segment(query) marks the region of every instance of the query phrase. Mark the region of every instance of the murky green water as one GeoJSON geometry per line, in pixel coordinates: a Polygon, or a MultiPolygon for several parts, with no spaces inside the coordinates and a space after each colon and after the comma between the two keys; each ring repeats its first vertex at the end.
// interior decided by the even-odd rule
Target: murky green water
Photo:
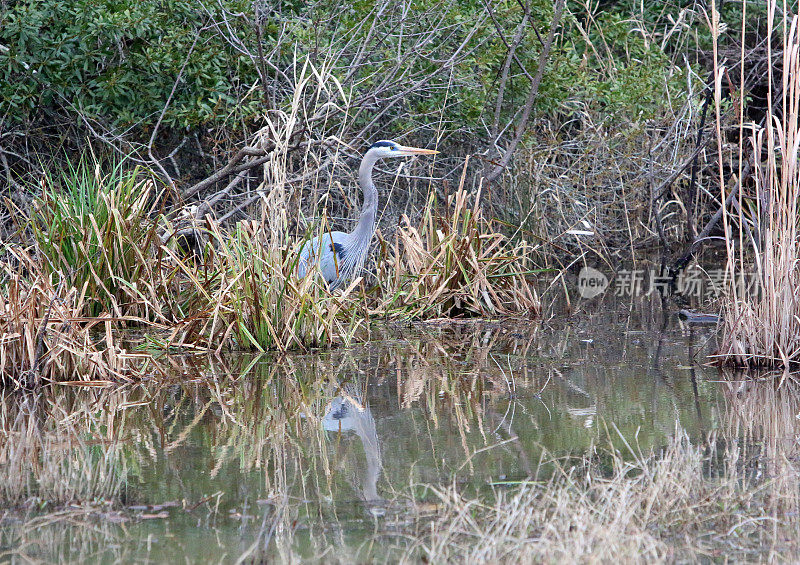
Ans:
{"type": "Polygon", "coordinates": [[[33,429],[51,439],[49,455],[76,496],[93,504],[61,507],[62,517],[30,521],[43,508],[16,508],[3,514],[3,560],[166,562],[256,562],[314,557],[328,561],[357,562],[401,556],[411,537],[436,510],[437,497],[427,486],[457,485],[468,490],[486,491],[547,474],[550,459],[582,455],[597,445],[646,451],[664,446],[679,426],[697,441],[720,426],[724,400],[717,370],[702,367],[715,328],[687,328],[656,302],[642,302],[629,308],[603,303],[566,321],[555,319],[541,323],[392,326],[374,329],[370,344],[318,354],[262,357],[233,353],[220,358],[181,356],[161,359],[153,367],[153,382],[112,389],[55,388],[38,399],[18,397],[4,401],[7,429],[20,441],[33,429]]]}

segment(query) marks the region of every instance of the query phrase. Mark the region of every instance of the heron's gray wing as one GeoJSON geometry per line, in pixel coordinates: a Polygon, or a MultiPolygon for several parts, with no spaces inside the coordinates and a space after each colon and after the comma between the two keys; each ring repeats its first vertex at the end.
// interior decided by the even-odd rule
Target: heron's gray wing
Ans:
{"type": "Polygon", "coordinates": [[[323,234],[308,241],[301,250],[298,265],[298,277],[303,278],[313,265],[317,264],[324,278],[329,285],[338,279],[340,266],[345,253],[345,247],[346,233],[337,231],[323,234]]]}
{"type": "Polygon", "coordinates": [[[324,234],[323,239],[324,242],[320,257],[320,272],[333,290],[341,281],[343,273],[342,270],[347,251],[346,240],[348,234],[341,232],[332,232],[329,234],[324,234]]]}

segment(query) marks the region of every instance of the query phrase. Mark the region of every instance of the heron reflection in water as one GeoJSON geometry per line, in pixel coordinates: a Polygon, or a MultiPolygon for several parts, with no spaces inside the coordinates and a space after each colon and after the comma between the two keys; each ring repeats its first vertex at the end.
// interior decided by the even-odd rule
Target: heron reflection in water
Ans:
{"type": "Polygon", "coordinates": [[[366,469],[363,482],[363,499],[369,503],[378,503],[384,500],[377,494],[377,484],[382,467],[381,456],[375,421],[368,404],[361,402],[358,394],[350,395],[346,389],[343,394],[331,400],[327,407],[322,422],[323,429],[330,432],[354,432],[361,442],[366,456],[366,469]]]}

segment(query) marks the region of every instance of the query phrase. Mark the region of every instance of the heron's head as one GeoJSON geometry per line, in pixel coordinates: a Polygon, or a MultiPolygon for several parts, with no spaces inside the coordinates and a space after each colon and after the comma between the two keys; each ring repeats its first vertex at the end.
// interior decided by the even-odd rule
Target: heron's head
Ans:
{"type": "Polygon", "coordinates": [[[374,143],[367,152],[373,153],[379,158],[401,157],[419,155],[432,155],[440,153],[435,150],[411,147],[401,145],[393,141],[387,140],[382,140],[374,143]]]}

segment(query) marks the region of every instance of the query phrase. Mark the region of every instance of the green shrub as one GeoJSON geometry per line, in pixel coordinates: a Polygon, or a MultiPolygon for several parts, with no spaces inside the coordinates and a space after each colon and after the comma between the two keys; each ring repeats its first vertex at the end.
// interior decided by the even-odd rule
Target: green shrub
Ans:
{"type": "MultiPolygon", "coordinates": [[[[251,85],[256,76],[249,61],[230,47],[210,24],[215,20],[222,21],[222,9],[235,13],[248,9],[250,2],[238,0],[200,4],[192,0],[144,0],[135,2],[79,0],[30,0],[11,3],[7,9],[0,9],[0,43],[9,49],[0,53],[0,114],[8,115],[12,121],[28,120],[61,107],[113,127],[146,127],[156,122],[185,63],[184,73],[162,122],[168,126],[189,127],[224,119],[239,103],[237,96],[242,84],[251,85]]],[[[258,100],[252,100],[249,110],[253,111],[258,100]]]]}
{"type": "MultiPolygon", "coordinates": [[[[483,2],[424,0],[406,6],[391,4],[377,8],[374,1],[357,1],[344,7],[332,2],[300,7],[296,2],[281,2],[278,8],[266,10],[266,4],[241,0],[198,2],[194,0],[146,0],[135,2],[76,0],[28,0],[8,3],[0,9],[0,111],[12,123],[53,122],[53,114],[66,115],[81,129],[87,120],[130,137],[146,135],[158,119],[180,74],[179,82],[161,123],[168,128],[233,127],[258,117],[265,107],[264,90],[269,90],[279,108],[289,104],[293,88],[275,68],[284,69],[295,59],[329,60],[335,74],[357,103],[353,128],[366,126],[388,101],[420,77],[426,77],[424,86],[410,92],[375,125],[387,136],[422,127],[430,132],[439,125],[445,107],[445,129],[481,134],[486,115],[492,113],[507,47],[524,15],[520,2],[493,3],[494,16],[506,39],[502,40],[483,2]],[[271,79],[264,89],[254,64],[261,52],[270,59],[263,69],[271,79]],[[459,51],[459,62],[450,69],[447,58],[459,51]]],[[[570,1],[536,102],[539,111],[550,115],[570,110],[573,101],[635,119],[652,114],[684,90],[685,78],[654,41],[648,41],[636,29],[639,3],[617,2],[593,15],[592,26],[581,20],[581,5],[570,1]],[[586,36],[579,32],[578,23],[588,30],[586,36]]],[[[516,57],[530,75],[535,74],[542,38],[549,28],[553,8],[551,0],[532,0],[529,21],[516,57]]],[[[527,77],[515,62],[506,88],[503,121],[512,121],[530,86],[527,77]]],[[[651,5],[640,17],[651,18],[661,10],[651,5]]]]}

